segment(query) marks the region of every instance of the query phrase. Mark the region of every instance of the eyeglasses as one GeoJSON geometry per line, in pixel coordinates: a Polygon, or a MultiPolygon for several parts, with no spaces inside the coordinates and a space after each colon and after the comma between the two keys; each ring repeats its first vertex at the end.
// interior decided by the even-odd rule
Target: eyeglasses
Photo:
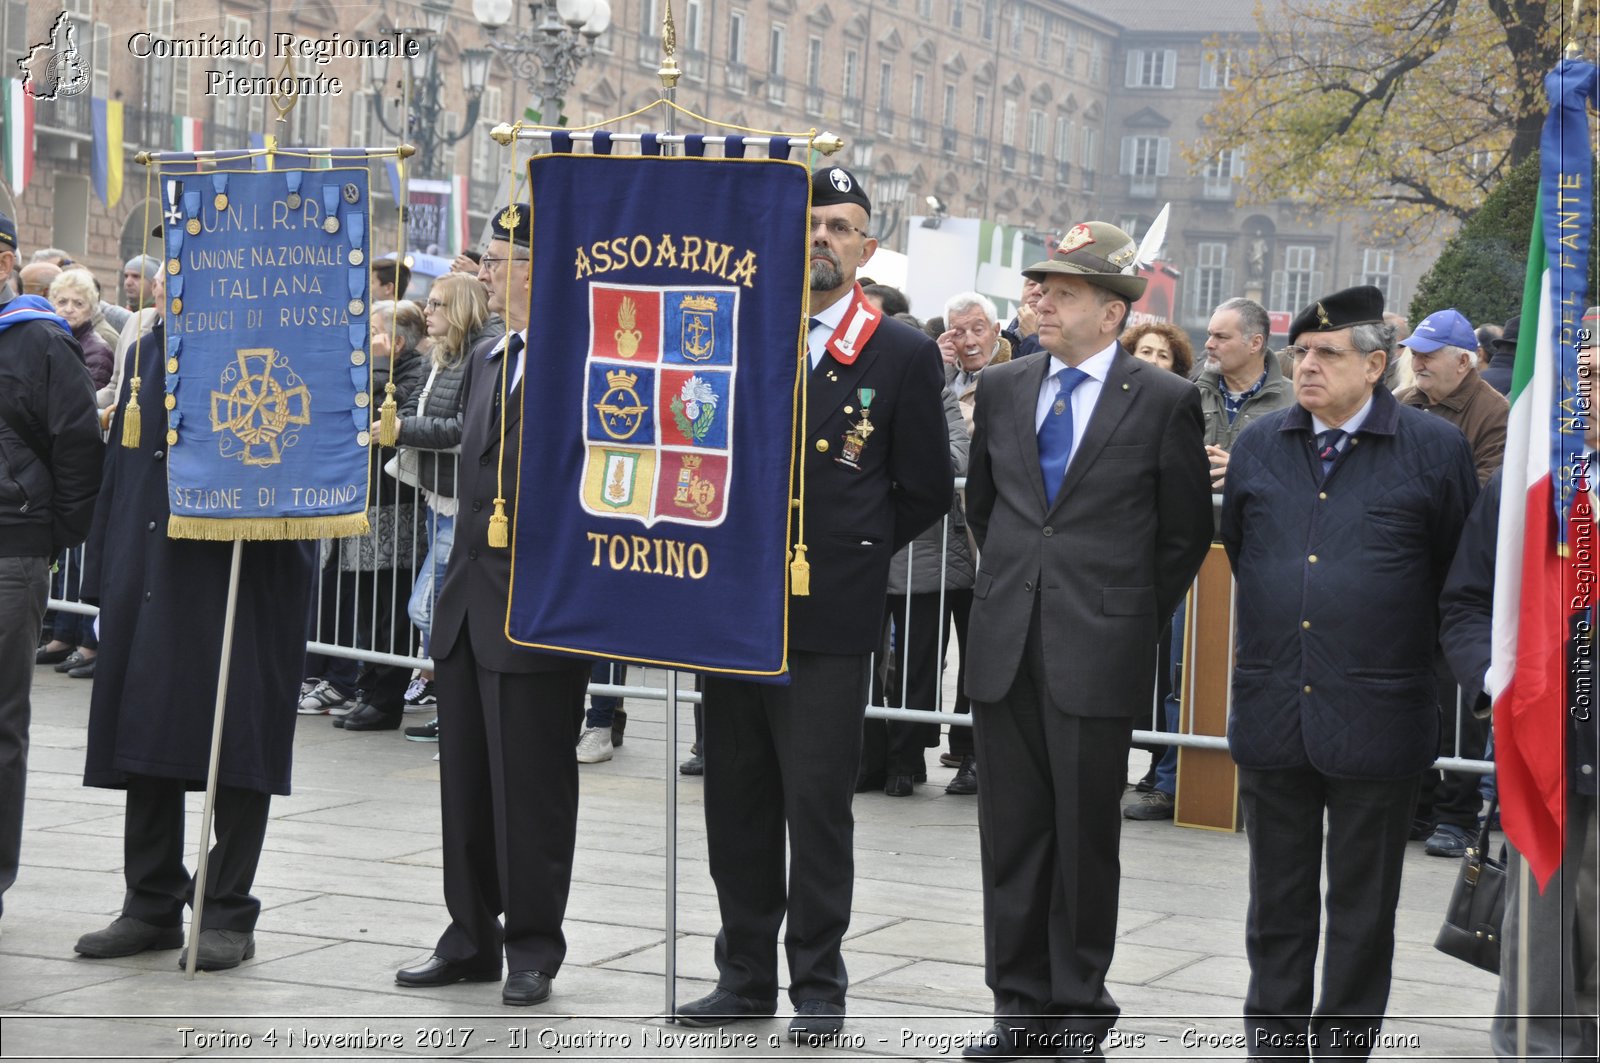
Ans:
{"type": "Polygon", "coordinates": [[[868,236],[867,232],[840,219],[836,218],[831,220],[815,219],[812,229],[813,233],[818,225],[824,226],[831,236],[844,239],[853,233],[859,234],[864,237],[868,236]]]}
{"type": "Polygon", "coordinates": [[[1314,354],[1321,360],[1333,358],[1341,354],[1355,351],[1355,348],[1338,346],[1291,346],[1284,349],[1284,353],[1297,361],[1302,360],[1305,356],[1314,354]]]}
{"type": "Polygon", "coordinates": [[[443,301],[432,299],[428,299],[424,305],[425,312],[431,312],[435,310],[443,309],[446,305],[443,301]]]}
{"type": "Polygon", "coordinates": [[[531,261],[531,258],[524,256],[518,256],[500,257],[485,254],[481,260],[481,265],[492,270],[498,268],[501,264],[514,261],[526,263],[531,261]]]}

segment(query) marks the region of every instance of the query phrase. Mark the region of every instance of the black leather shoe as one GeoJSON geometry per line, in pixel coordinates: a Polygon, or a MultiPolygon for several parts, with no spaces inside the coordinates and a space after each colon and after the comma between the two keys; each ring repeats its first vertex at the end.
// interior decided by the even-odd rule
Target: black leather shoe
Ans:
{"type": "Polygon", "coordinates": [[[36,652],[36,665],[55,665],[64,661],[74,653],[74,647],[67,646],[53,650],[41,647],[36,652]]]}
{"type": "Polygon", "coordinates": [[[399,729],[403,718],[402,713],[386,713],[369,704],[363,704],[346,716],[334,719],[334,725],[349,731],[374,731],[399,729]]]}
{"type": "Polygon", "coordinates": [[[978,791],[978,783],[975,757],[967,754],[962,760],[959,770],[945,788],[945,793],[953,795],[975,795],[978,791]]]}
{"type": "MultiPolygon", "coordinates": [[[[197,970],[209,971],[230,969],[255,956],[256,949],[252,932],[223,929],[203,929],[199,936],[197,970]]],[[[186,949],[180,954],[178,966],[186,969],[188,953],[186,949]]]]}
{"type": "Polygon", "coordinates": [[[817,1041],[838,1035],[842,1028],[845,1009],[841,1005],[817,999],[807,999],[800,1004],[788,1028],[789,1035],[798,1044],[817,1041]]]}
{"type": "Polygon", "coordinates": [[[883,791],[887,796],[896,797],[905,797],[912,796],[914,792],[914,784],[910,775],[894,775],[888,777],[884,785],[883,791]]]}
{"type": "Polygon", "coordinates": [[[776,1001],[760,1002],[741,997],[719,987],[706,996],[678,1007],[675,1016],[679,1023],[691,1026],[719,1026],[732,1021],[773,1017],[776,1011],[776,1001]]]}
{"type": "Polygon", "coordinates": [[[54,667],[55,672],[64,674],[69,672],[73,669],[87,663],[87,659],[77,649],[73,649],[67,656],[61,659],[54,667]]]}
{"type": "Polygon", "coordinates": [[[463,963],[452,962],[433,954],[425,963],[396,971],[396,983],[402,986],[421,988],[439,987],[464,981],[471,982],[499,981],[500,973],[499,968],[489,969],[479,968],[463,963]]]}
{"type": "Polygon", "coordinates": [[[552,977],[542,972],[532,970],[514,972],[507,978],[502,995],[502,1003],[509,1006],[529,1006],[544,1002],[550,997],[552,977]]]}
{"type": "Polygon", "coordinates": [[[93,679],[97,657],[91,657],[85,659],[80,665],[69,670],[66,674],[72,678],[93,679]]]}
{"type": "Polygon", "coordinates": [[[679,773],[687,776],[704,776],[704,763],[702,755],[695,752],[691,757],[680,764],[679,773]]]}
{"type": "Polygon", "coordinates": [[[156,926],[128,916],[124,916],[117,919],[104,929],[82,935],[73,949],[76,953],[91,958],[114,958],[134,955],[149,950],[167,950],[181,948],[183,944],[183,928],[177,925],[166,927],[156,926]]]}

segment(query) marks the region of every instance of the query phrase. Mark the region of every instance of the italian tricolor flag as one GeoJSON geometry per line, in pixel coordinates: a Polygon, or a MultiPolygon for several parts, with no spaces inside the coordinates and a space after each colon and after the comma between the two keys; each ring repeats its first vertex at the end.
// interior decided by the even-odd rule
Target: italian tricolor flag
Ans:
{"type": "Polygon", "coordinates": [[[203,150],[202,125],[200,120],[186,115],[177,115],[173,118],[176,150],[182,152],[195,152],[203,150]]]}
{"type": "Polygon", "coordinates": [[[6,78],[0,81],[0,109],[3,113],[3,119],[0,123],[0,160],[3,164],[3,177],[15,197],[20,197],[31,180],[34,166],[34,99],[24,88],[20,79],[6,78]]]}
{"type": "Polygon", "coordinates": [[[1541,173],[1511,393],[1498,532],[1491,662],[1485,682],[1493,698],[1496,771],[1502,821],[1507,838],[1525,858],[1541,890],[1562,861],[1568,779],[1565,752],[1570,704],[1568,670],[1575,653],[1600,653],[1600,640],[1585,649],[1572,638],[1574,622],[1600,616],[1594,583],[1595,519],[1586,489],[1600,468],[1584,470],[1584,428],[1600,411],[1595,379],[1584,383],[1590,406],[1585,414],[1578,400],[1577,335],[1586,302],[1587,254],[1592,233],[1593,157],[1584,120],[1584,101],[1595,96],[1595,67],[1567,60],[1545,79],[1553,103],[1541,143],[1541,173]],[[1589,595],[1588,611],[1576,596],[1589,595]]]}

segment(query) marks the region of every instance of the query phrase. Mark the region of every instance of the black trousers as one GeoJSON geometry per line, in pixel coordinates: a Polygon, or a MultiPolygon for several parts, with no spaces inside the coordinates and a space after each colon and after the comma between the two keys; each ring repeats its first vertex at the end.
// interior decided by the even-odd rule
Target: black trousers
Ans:
{"type": "Polygon", "coordinates": [[[1115,946],[1120,878],[1121,801],[1133,726],[1132,717],[1073,717],[1044,702],[1044,653],[1036,609],[1017,676],[1003,702],[974,704],[976,756],[984,774],[978,797],[984,913],[986,980],[994,995],[996,1017],[1073,1053],[1101,1040],[1121,1013],[1104,984],[1115,946]]]}
{"type": "Polygon", "coordinates": [[[705,812],[710,869],[717,891],[722,923],[715,945],[719,987],[760,1002],[776,1001],[778,982],[776,950],[778,930],[787,915],[786,949],[792,1002],[817,999],[843,1005],[848,979],[839,948],[850,921],[854,877],[852,809],[868,683],[867,656],[791,652],[789,685],[758,684],[713,675],[704,678],[705,812]],[[787,832],[788,876],[784,876],[787,832]]]}
{"type": "MultiPolygon", "coordinates": [[[[1437,824],[1453,824],[1471,836],[1479,827],[1479,815],[1483,808],[1483,798],[1479,788],[1482,777],[1475,773],[1430,770],[1423,772],[1420,789],[1416,802],[1416,819],[1437,824]]],[[[1440,755],[1480,759],[1485,753],[1489,730],[1489,720],[1475,717],[1471,700],[1467,699],[1460,706],[1459,728],[1457,714],[1460,688],[1442,655],[1436,656],[1436,677],[1441,716],[1440,755]],[[1460,752],[1455,751],[1459,739],[1460,752]]]]}
{"type": "Polygon", "coordinates": [[[502,951],[510,972],[537,970],[553,976],[559,972],[567,948],[562,928],[570,887],[578,807],[578,773],[573,751],[582,723],[590,663],[575,659],[569,669],[532,673],[503,673],[479,665],[465,629],[450,655],[437,661],[435,680],[440,722],[440,774],[444,895],[452,921],[435,946],[436,956],[487,971],[500,971],[502,951]]]}
{"type": "MultiPolygon", "coordinates": [[[[892,665],[884,682],[875,675],[872,704],[930,710],[936,707],[941,675],[940,660],[949,629],[941,622],[939,593],[887,596],[886,618],[893,631],[892,665]]],[[[863,752],[860,776],[873,779],[886,775],[918,775],[926,772],[925,749],[938,746],[938,725],[868,719],[863,722],[863,752]]]]}
{"type": "MultiPolygon", "coordinates": [[[[966,715],[971,713],[971,703],[965,692],[965,679],[967,660],[967,639],[973,596],[972,588],[946,590],[947,611],[947,625],[953,625],[959,650],[960,661],[958,666],[957,693],[953,707],[954,713],[966,715]]],[[[958,757],[974,753],[973,728],[969,726],[952,726],[948,728],[948,747],[951,754],[958,757]]],[[[943,645],[948,646],[948,630],[943,645]]]]}
{"type": "Polygon", "coordinates": [[[1366,1056],[1385,1013],[1390,987],[1395,919],[1417,778],[1383,781],[1335,779],[1307,767],[1272,771],[1239,769],[1239,782],[1250,852],[1250,897],[1246,928],[1246,947],[1251,973],[1244,1009],[1247,1054],[1253,1057],[1366,1056]],[[1320,992],[1313,1007],[1315,966],[1318,952],[1324,817],[1326,821],[1327,878],[1326,923],[1320,992]]]}
{"type": "MultiPolygon", "coordinates": [[[[131,776],[126,793],[124,848],[126,894],[122,914],[160,927],[181,925],[184,907],[193,901],[193,877],[185,866],[184,821],[186,786],[184,780],[131,776]]],[[[250,894],[264,841],[271,796],[263,792],[219,785],[213,811],[214,843],[209,853],[202,929],[254,930],[261,903],[250,894]]]]}

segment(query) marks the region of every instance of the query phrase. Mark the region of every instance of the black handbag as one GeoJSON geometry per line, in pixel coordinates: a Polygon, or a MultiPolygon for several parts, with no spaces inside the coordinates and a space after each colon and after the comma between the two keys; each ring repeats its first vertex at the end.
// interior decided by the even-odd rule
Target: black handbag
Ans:
{"type": "Polygon", "coordinates": [[[1497,800],[1492,800],[1475,844],[1469,848],[1464,858],[1445,914],[1445,918],[1434,943],[1436,949],[1491,973],[1499,974],[1506,871],[1504,860],[1488,857],[1490,826],[1497,807],[1497,800]]]}

